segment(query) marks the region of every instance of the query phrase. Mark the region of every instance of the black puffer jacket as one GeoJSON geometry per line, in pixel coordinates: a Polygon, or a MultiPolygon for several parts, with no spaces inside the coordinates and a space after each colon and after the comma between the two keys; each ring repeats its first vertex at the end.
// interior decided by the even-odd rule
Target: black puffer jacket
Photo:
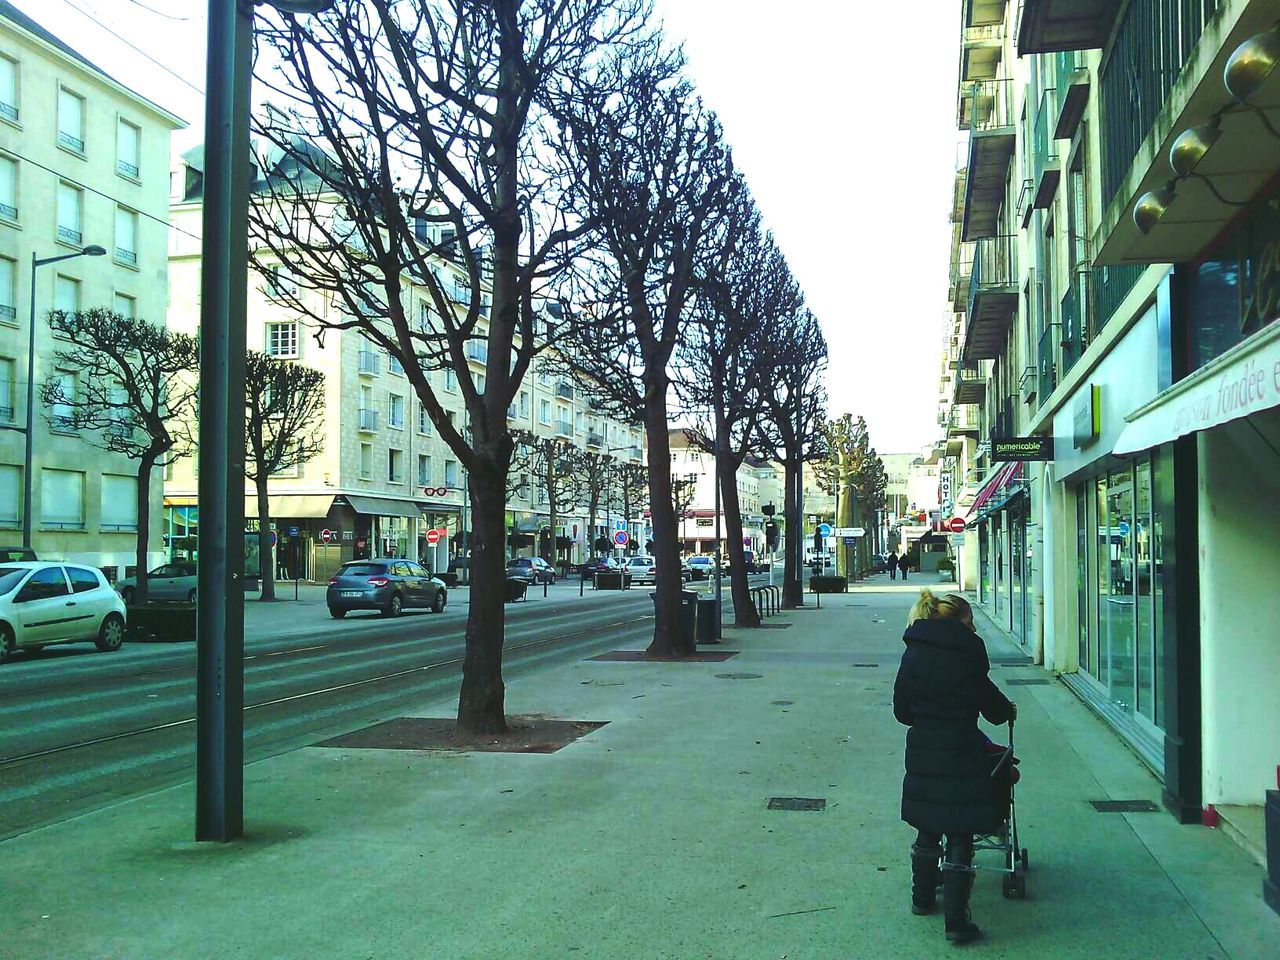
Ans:
{"type": "Polygon", "coordinates": [[[984,643],[979,636],[955,618],[914,621],[904,635],[906,647],[894,685],[894,713],[898,721],[908,726],[901,817],[914,827],[936,833],[990,833],[998,829],[1000,820],[991,781],[992,764],[977,725],[979,713],[991,723],[1004,723],[1013,718],[1013,705],[988,676],[989,663],[984,643]]]}

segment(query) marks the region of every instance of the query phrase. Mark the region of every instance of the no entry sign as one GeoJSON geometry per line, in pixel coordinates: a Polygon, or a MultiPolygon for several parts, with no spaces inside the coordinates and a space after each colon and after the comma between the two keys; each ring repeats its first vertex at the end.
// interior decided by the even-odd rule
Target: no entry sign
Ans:
{"type": "Polygon", "coordinates": [[[952,517],[948,523],[948,529],[953,533],[964,533],[966,526],[966,521],[960,517],[952,517]]]}
{"type": "Polygon", "coordinates": [[[426,540],[428,544],[433,545],[437,544],[440,539],[440,531],[437,529],[432,529],[427,531],[426,536],[426,540]]]}
{"type": "Polygon", "coordinates": [[[319,538],[321,542],[326,543],[332,542],[336,538],[334,532],[326,528],[321,530],[319,534],[319,538]]]}

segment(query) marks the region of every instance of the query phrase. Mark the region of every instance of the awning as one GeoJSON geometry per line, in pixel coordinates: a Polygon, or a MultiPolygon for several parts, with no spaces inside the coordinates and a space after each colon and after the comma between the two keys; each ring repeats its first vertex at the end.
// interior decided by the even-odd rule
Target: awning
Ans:
{"type": "MultiPolygon", "coordinates": [[[[269,495],[269,507],[272,518],[323,518],[327,516],[334,500],[333,495],[269,495]]],[[[258,516],[257,496],[246,496],[245,515],[251,518],[258,516]]]]}
{"type": "Polygon", "coordinates": [[[975,518],[993,495],[1005,485],[1020,466],[1020,462],[1014,461],[1001,465],[982,485],[965,515],[965,519],[975,518]]]}
{"type": "Polygon", "coordinates": [[[422,517],[423,507],[414,501],[398,499],[369,497],[359,495],[345,494],[345,499],[357,513],[375,516],[392,516],[416,519],[422,517]]]}
{"type": "Polygon", "coordinates": [[[1126,417],[1127,423],[1112,451],[1119,456],[1148,449],[1189,434],[1251,415],[1280,405],[1280,320],[1273,320],[1268,326],[1219,356],[1202,368],[1174,385],[1126,417]]]}

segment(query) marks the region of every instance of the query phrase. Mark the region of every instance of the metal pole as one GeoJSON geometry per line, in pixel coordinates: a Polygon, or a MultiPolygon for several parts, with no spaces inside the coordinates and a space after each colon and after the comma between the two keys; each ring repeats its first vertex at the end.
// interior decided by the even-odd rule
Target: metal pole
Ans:
{"type": "Polygon", "coordinates": [[[714,440],[713,475],[715,522],[716,552],[716,562],[715,601],[716,615],[714,639],[718,641],[722,639],[723,620],[722,601],[722,537],[721,522],[722,502],[720,482],[719,458],[721,449],[720,416],[716,410],[716,428],[714,440]]]}
{"type": "Polygon", "coordinates": [[[198,539],[196,840],[229,842],[243,833],[244,392],[247,226],[252,9],[236,0],[209,0],[209,10],[202,257],[203,261],[200,368],[199,503],[202,511],[198,539]]]}
{"type": "Polygon", "coordinates": [[[802,606],[804,593],[803,585],[805,537],[804,529],[803,464],[803,434],[802,430],[803,404],[801,395],[797,393],[797,412],[796,427],[798,443],[796,454],[798,458],[795,480],[796,523],[797,527],[796,548],[796,579],[794,603],[798,606],[802,606]]]}
{"type": "Polygon", "coordinates": [[[35,308],[37,256],[33,251],[31,260],[28,343],[26,404],[23,487],[23,524],[22,528],[23,548],[32,548],[33,452],[34,443],[35,369],[36,312],[35,308]]]}

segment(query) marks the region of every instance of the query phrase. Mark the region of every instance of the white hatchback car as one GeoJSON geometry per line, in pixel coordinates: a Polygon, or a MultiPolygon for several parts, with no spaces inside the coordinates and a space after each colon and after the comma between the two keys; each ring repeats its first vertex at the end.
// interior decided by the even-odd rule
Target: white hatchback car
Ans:
{"type": "Polygon", "coordinates": [[[18,650],[34,652],[49,644],[93,642],[103,652],[119,650],[125,639],[126,613],[124,602],[99,571],[90,567],[67,563],[34,561],[0,563],[0,662],[7,660],[18,650]]]}

